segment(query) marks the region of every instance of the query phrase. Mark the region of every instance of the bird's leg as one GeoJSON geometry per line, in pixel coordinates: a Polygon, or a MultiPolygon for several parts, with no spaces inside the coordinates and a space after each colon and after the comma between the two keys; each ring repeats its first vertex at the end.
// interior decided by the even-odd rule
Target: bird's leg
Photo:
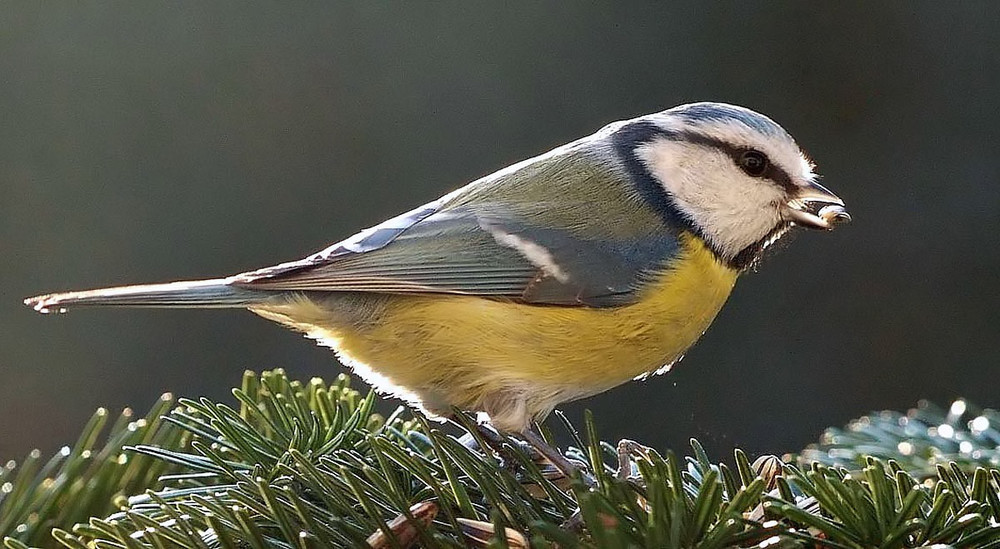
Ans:
{"type": "Polygon", "coordinates": [[[570,477],[566,475],[557,467],[528,443],[517,439],[503,436],[487,422],[477,422],[475,428],[487,449],[481,448],[477,438],[468,431],[460,440],[466,447],[478,451],[489,449],[500,459],[502,468],[514,475],[517,480],[535,497],[543,498],[547,497],[545,489],[530,479],[526,471],[519,465],[522,458],[516,455],[512,446],[516,446],[524,455],[534,463],[543,477],[550,482],[558,489],[565,492],[569,489],[570,477]]]}
{"type": "MultiPolygon", "coordinates": [[[[558,450],[550,446],[540,435],[536,434],[529,429],[519,434],[540,454],[567,479],[573,479],[575,474],[579,473],[581,479],[588,488],[594,488],[597,483],[594,477],[583,468],[574,463],[561,454],[558,450]]],[[[560,526],[562,530],[570,532],[580,532],[584,525],[581,509],[577,507],[573,512],[560,526]]]]}
{"type": "MultiPolygon", "coordinates": [[[[506,438],[486,422],[479,422],[477,421],[474,428],[488,448],[487,449],[491,451],[499,457],[504,468],[509,471],[514,472],[518,461],[510,452],[510,448],[505,444],[515,444],[520,445],[521,443],[515,440],[506,438]]],[[[467,435],[468,442],[467,447],[474,448],[477,444],[478,440],[471,433],[467,435]]],[[[520,448],[530,455],[532,453],[530,448],[525,445],[520,448]]],[[[463,437],[463,443],[466,438],[467,437],[463,437]]]]}
{"type": "MultiPolygon", "coordinates": [[[[568,481],[579,471],[582,479],[590,488],[597,483],[584,468],[572,462],[545,442],[542,437],[529,430],[517,433],[525,442],[504,436],[486,421],[476,421],[474,426],[482,441],[501,461],[503,468],[513,473],[517,470],[518,458],[511,454],[511,449],[508,445],[514,444],[538,465],[543,476],[564,491],[568,488],[568,481]]],[[[477,438],[470,432],[459,440],[469,449],[480,450],[477,438]]],[[[451,421],[468,431],[469,424],[458,420],[453,416],[451,421]]]]}
{"type": "Polygon", "coordinates": [[[563,475],[569,478],[573,478],[578,472],[583,481],[588,487],[592,487],[596,484],[596,480],[583,468],[574,463],[561,454],[558,450],[552,447],[539,435],[528,429],[518,434],[527,442],[532,446],[534,450],[547,460],[563,475]]]}
{"type": "Polygon", "coordinates": [[[479,442],[479,438],[475,437],[465,424],[452,420],[453,423],[467,432],[460,438],[460,442],[469,449],[478,451],[491,450],[495,453],[502,454],[504,438],[496,431],[487,424],[480,422],[475,422],[475,430],[488,448],[481,448],[479,442]]]}
{"type": "Polygon", "coordinates": [[[532,459],[536,460],[537,453],[527,444],[515,439],[505,437],[487,422],[481,419],[474,421],[459,421],[455,415],[448,420],[467,432],[459,440],[463,445],[471,450],[479,451],[484,453],[491,452],[500,459],[501,465],[505,470],[515,473],[517,468],[518,460],[511,452],[510,445],[516,445],[532,459]],[[479,437],[474,436],[470,427],[474,428],[479,437]],[[486,447],[481,447],[480,440],[486,447]]]}

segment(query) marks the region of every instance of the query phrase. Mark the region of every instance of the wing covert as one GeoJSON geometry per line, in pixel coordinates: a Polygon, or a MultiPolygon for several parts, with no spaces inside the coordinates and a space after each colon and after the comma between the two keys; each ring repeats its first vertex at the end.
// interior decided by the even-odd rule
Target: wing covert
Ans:
{"type": "Polygon", "coordinates": [[[302,260],[233,277],[234,284],[268,290],[309,291],[348,291],[394,293],[448,293],[507,299],[534,304],[603,307],[624,305],[634,301],[647,276],[678,253],[678,238],[623,181],[622,175],[579,154],[549,154],[517,168],[489,176],[441,199],[391,219],[302,260]]]}

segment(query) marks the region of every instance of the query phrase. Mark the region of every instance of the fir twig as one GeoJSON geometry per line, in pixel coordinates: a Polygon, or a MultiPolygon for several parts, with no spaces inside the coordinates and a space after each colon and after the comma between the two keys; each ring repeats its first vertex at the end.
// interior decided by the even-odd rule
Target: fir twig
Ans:
{"type": "Polygon", "coordinates": [[[107,432],[105,444],[97,446],[108,415],[99,411],[76,444],[44,464],[39,455],[0,471],[0,533],[9,549],[60,544],[70,548],[264,547],[509,547],[850,548],[1000,548],[1000,473],[962,448],[970,440],[984,451],[993,435],[980,416],[992,422],[992,412],[978,410],[969,418],[925,407],[907,416],[886,414],[842,431],[830,431],[822,444],[803,453],[811,462],[786,463],[767,455],[752,462],[739,450],[733,464],[715,463],[695,440],[688,457],[660,453],[631,442],[615,446],[600,442],[589,416],[577,447],[566,452],[574,459],[588,458],[596,486],[554,479],[515,443],[506,444],[504,460],[471,448],[448,432],[398,410],[387,420],[374,413],[375,395],[361,396],[342,375],[332,385],[316,379],[302,385],[278,370],[256,375],[248,373],[235,395],[238,406],[198,400],[163,401],[141,422],[124,415],[107,432]],[[898,452],[903,437],[920,450],[909,454],[898,452]]]}
{"type": "Polygon", "coordinates": [[[853,420],[844,428],[828,428],[818,443],[803,450],[798,463],[805,464],[814,461],[856,469],[865,465],[869,456],[898,462],[902,468],[919,478],[926,478],[937,474],[937,466],[955,463],[965,472],[974,471],[977,467],[1000,468],[1000,412],[990,409],[982,409],[962,399],[957,399],[946,410],[924,400],[905,414],[889,411],[874,413],[853,420]]]}
{"type": "Polygon", "coordinates": [[[9,547],[18,547],[18,543],[30,545],[52,545],[51,528],[70,525],[109,514],[125,504],[125,496],[158,486],[157,478],[176,470],[173,466],[160,460],[123,451],[124,446],[145,444],[171,448],[184,448],[190,436],[185,430],[165,428],[161,417],[175,405],[174,397],[168,393],[163,395],[144,418],[136,418],[130,409],[123,410],[110,425],[111,415],[103,408],[96,411],[73,446],[64,447],[46,461],[38,450],[33,451],[20,463],[9,461],[0,471],[0,533],[9,547]]]}

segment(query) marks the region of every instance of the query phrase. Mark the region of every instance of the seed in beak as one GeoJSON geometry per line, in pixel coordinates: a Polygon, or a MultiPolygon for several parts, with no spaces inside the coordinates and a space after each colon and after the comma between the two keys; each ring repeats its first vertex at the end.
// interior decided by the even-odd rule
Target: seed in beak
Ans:
{"type": "Polygon", "coordinates": [[[817,213],[818,216],[828,223],[831,227],[837,225],[844,224],[850,222],[852,218],[843,206],[831,204],[820,209],[817,213]]]}

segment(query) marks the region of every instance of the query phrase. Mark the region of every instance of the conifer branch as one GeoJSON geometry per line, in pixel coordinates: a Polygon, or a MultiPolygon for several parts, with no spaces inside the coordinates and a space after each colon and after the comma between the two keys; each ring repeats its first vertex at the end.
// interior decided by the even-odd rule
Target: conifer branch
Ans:
{"type": "Polygon", "coordinates": [[[426,547],[515,547],[866,548],[1000,548],[1000,471],[994,469],[996,413],[967,407],[945,411],[925,405],[907,415],[884,413],[853,422],[846,430],[829,430],[820,445],[805,450],[794,465],[766,455],[752,461],[738,449],[731,464],[713,462],[695,440],[688,457],[660,453],[628,440],[614,446],[601,442],[588,415],[585,434],[566,455],[589,465],[595,486],[560,477],[509,439],[503,439],[503,458],[399,409],[386,419],[375,412],[376,396],[361,396],[342,375],[332,385],[316,379],[302,385],[278,370],[247,375],[234,394],[238,405],[164,397],[142,421],[125,413],[107,430],[108,414],[98,410],[76,445],[42,464],[39,454],[0,470],[0,532],[6,547],[135,548],[195,547],[199,548],[426,547]]]}

